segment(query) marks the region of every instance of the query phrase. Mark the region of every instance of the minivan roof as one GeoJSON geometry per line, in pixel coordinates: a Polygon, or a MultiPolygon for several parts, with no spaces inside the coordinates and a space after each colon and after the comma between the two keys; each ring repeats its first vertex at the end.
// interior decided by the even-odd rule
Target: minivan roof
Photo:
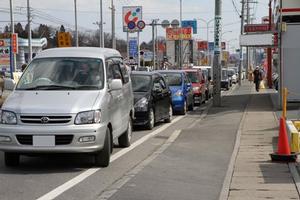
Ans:
{"type": "Polygon", "coordinates": [[[45,50],[39,53],[35,58],[57,57],[79,57],[98,58],[104,59],[111,57],[121,57],[121,55],[117,50],[113,49],[106,48],[88,47],[69,47],[65,48],[54,48],[45,50]]]}

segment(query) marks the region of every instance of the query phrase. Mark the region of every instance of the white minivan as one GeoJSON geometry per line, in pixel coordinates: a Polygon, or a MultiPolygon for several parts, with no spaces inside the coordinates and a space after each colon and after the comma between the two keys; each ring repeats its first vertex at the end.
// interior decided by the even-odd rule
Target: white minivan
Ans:
{"type": "Polygon", "coordinates": [[[117,139],[120,147],[129,147],[132,133],[133,105],[133,95],[130,77],[119,52],[114,49],[82,47],[58,48],[46,50],[38,54],[27,67],[14,90],[6,100],[1,108],[0,117],[0,150],[5,152],[5,165],[10,166],[19,165],[20,155],[40,153],[88,153],[93,155],[97,166],[105,167],[109,165],[113,144],[113,140],[117,139]]]}

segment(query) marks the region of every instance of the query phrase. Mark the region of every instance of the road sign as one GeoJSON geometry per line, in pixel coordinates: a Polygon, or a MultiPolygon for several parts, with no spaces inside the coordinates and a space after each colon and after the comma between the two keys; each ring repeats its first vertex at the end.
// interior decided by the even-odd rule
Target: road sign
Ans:
{"type": "Polygon", "coordinates": [[[195,20],[183,20],[182,23],[182,27],[184,28],[188,27],[192,27],[193,31],[193,34],[197,34],[197,21],[195,20]]]}
{"type": "Polygon", "coordinates": [[[57,39],[58,37],[58,47],[71,47],[72,45],[71,36],[69,32],[58,32],[57,39]]]}
{"type": "Polygon", "coordinates": [[[135,58],[137,57],[138,49],[138,42],[136,37],[129,38],[129,42],[128,40],[129,46],[129,56],[135,58]]]}
{"type": "Polygon", "coordinates": [[[133,30],[137,27],[136,26],[135,22],[131,21],[130,21],[127,26],[129,30],[133,30]]]}
{"type": "Polygon", "coordinates": [[[12,35],[12,53],[17,54],[18,54],[18,35],[19,34],[15,33],[13,34],[12,35]]]}
{"type": "MultiPolygon", "coordinates": [[[[126,6],[124,7],[123,8],[123,32],[128,32],[128,23],[132,21],[135,23],[136,23],[141,20],[142,20],[142,6],[126,6]]],[[[140,31],[137,28],[133,31],[140,31]]]]}
{"type": "Polygon", "coordinates": [[[161,26],[164,28],[166,28],[170,26],[170,22],[168,20],[164,20],[161,22],[161,26]]]}
{"type": "Polygon", "coordinates": [[[146,25],[144,21],[143,20],[139,20],[141,21],[138,21],[136,25],[137,25],[137,26],[140,30],[144,29],[146,25]]]}
{"type": "Polygon", "coordinates": [[[181,40],[179,39],[186,40],[190,40],[192,37],[192,31],[190,27],[188,28],[167,28],[166,31],[166,36],[167,40],[181,40]]]}

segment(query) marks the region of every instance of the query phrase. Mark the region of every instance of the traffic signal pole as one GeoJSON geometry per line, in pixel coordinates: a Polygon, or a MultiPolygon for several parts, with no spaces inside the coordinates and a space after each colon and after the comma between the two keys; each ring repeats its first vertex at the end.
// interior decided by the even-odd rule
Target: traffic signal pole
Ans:
{"type": "MultiPolygon", "coordinates": [[[[243,50],[242,52],[243,47],[241,45],[240,48],[240,58],[239,73],[239,85],[241,85],[242,75],[243,58],[243,50]]],[[[240,34],[243,35],[244,23],[244,14],[245,4],[245,0],[242,0],[241,18],[241,27],[240,34]]]]}
{"type": "Polygon", "coordinates": [[[221,62],[220,55],[221,49],[220,44],[221,44],[220,40],[221,26],[221,0],[215,0],[215,34],[214,41],[215,45],[214,50],[213,71],[213,79],[214,83],[213,88],[213,106],[221,106],[221,62]]]}

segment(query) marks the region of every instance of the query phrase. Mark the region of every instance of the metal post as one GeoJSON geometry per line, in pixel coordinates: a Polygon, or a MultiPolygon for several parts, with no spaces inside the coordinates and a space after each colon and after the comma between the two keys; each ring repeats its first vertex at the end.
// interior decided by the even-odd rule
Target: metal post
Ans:
{"type": "MultiPolygon", "coordinates": [[[[246,72],[246,77],[249,78],[248,76],[249,72],[250,64],[250,56],[249,47],[246,47],[246,57],[247,61],[246,72]]],[[[247,19],[246,17],[247,21],[247,24],[251,23],[250,22],[250,13],[249,0],[246,0],[247,9],[247,13],[246,13],[247,15],[247,19]]]]}
{"type": "Polygon", "coordinates": [[[103,0],[100,0],[100,21],[99,26],[100,36],[99,34],[100,39],[99,37],[100,41],[99,41],[100,43],[100,47],[104,48],[104,38],[103,23],[103,0]]]}
{"type": "Polygon", "coordinates": [[[77,0],[74,0],[74,4],[75,16],[75,44],[77,48],[79,45],[78,33],[77,18],[77,0]]]}
{"type": "MultiPolygon", "coordinates": [[[[10,36],[11,43],[11,47],[10,47],[12,50],[12,34],[14,34],[15,33],[14,24],[13,6],[13,0],[10,0],[10,11],[11,27],[11,38],[10,36]]],[[[12,71],[14,72],[17,66],[16,63],[16,55],[14,52],[12,56],[13,61],[12,63],[13,65],[11,67],[12,71]]]]}
{"type": "Polygon", "coordinates": [[[213,79],[214,83],[213,88],[213,105],[216,106],[221,106],[221,69],[220,50],[221,46],[220,48],[221,41],[220,43],[221,22],[221,18],[222,20],[221,13],[221,0],[215,0],[215,36],[214,40],[215,46],[214,52],[213,69],[213,79]]]}
{"type": "Polygon", "coordinates": [[[127,59],[129,60],[130,59],[129,50],[129,32],[128,31],[126,32],[127,38],[127,59]]]}
{"type": "Polygon", "coordinates": [[[115,9],[113,0],[111,0],[112,17],[112,48],[115,49],[116,49],[116,45],[115,30],[115,9]]]}
{"type": "MultiPolygon", "coordinates": [[[[268,70],[267,76],[268,82],[268,87],[271,88],[272,88],[272,50],[273,49],[269,48],[267,50],[267,54],[268,70]]],[[[269,31],[272,31],[272,10],[271,6],[272,4],[272,0],[270,0],[269,3],[269,31]]]]}
{"type": "Polygon", "coordinates": [[[32,43],[31,39],[32,41],[31,28],[31,17],[30,4],[30,0],[27,0],[27,12],[28,28],[28,43],[29,51],[28,58],[28,62],[31,62],[32,58],[32,43]]]}
{"type": "Polygon", "coordinates": [[[156,64],[158,70],[160,67],[158,55],[158,47],[157,34],[158,36],[157,27],[157,22],[155,22],[155,41],[154,39],[155,43],[155,49],[156,55],[155,53],[156,58],[157,66],[156,64]]]}
{"type": "MultiPolygon", "coordinates": [[[[240,58],[239,73],[239,84],[241,87],[242,73],[243,57],[243,50],[242,52],[243,47],[241,45],[240,48],[240,58]]],[[[245,0],[242,0],[241,18],[241,27],[240,34],[243,35],[244,21],[244,14],[245,0]]]]}
{"type": "Polygon", "coordinates": [[[138,66],[137,66],[139,70],[140,66],[140,33],[138,30],[137,34],[137,38],[138,52],[137,58],[138,66]]]}
{"type": "Polygon", "coordinates": [[[183,67],[183,62],[182,57],[183,57],[182,53],[183,55],[182,48],[182,42],[183,44],[182,39],[182,0],[180,0],[180,33],[179,48],[179,69],[182,69],[183,67]]]}
{"type": "Polygon", "coordinates": [[[157,21],[153,20],[152,21],[152,25],[151,23],[152,27],[152,36],[153,50],[153,60],[152,58],[153,62],[153,70],[156,70],[156,55],[155,57],[156,53],[155,40],[155,22],[157,21]]]}

